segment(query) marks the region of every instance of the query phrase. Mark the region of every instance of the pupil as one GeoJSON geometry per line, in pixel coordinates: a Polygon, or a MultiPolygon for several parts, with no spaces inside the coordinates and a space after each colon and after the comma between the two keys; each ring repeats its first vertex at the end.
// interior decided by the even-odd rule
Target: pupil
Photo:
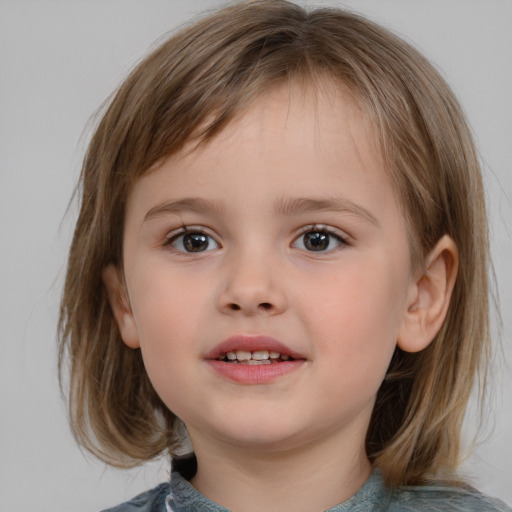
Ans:
{"type": "Polygon", "coordinates": [[[319,232],[311,232],[304,235],[304,242],[305,246],[308,250],[315,251],[319,251],[327,249],[329,245],[329,235],[325,233],[319,232]]]}
{"type": "Polygon", "coordinates": [[[207,249],[208,245],[208,240],[206,235],[195,233],[197,234],[188,234],[184,236],[183,242],[185,249],[189,252],[199,252],[207,249]]]}

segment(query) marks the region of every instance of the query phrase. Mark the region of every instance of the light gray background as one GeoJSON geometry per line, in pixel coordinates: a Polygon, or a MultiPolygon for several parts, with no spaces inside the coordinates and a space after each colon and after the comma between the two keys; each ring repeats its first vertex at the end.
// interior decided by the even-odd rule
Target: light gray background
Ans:
{"type": "MultiPolygon", "coordinates": [[[[78,173],[87,137],[83,130],[93,112],[157,38],[200,11],[223,3],[210,0],[82,0],[0,0],[0,463],[0,510],[4,512],[31,511],[72,512],[94,511],[126,499],[166,477],[167,461],[160,461],[138,470],[124,471],[111,469],[85,456],[77,448],[70,433],[57,385],[55,329],[66,255],[76,211],[73,206],[66,218],[66,210],[78,173]]],[[[494,370],[499,394],[494,401],[496,418],[490,437],[467,462],[463,470],[479,488],[512,503],[512,442],[512,374],[511,369],[512,319],[512,236],[512,152],[512,0],[353,0],[340,3],[366,14],[414,41],[441,69],[461,99],[473,127],[484,160],[492,226],[492,243],[504,322],[503,331],[504,354],[498,356],[502,368],[494,370]]]]}

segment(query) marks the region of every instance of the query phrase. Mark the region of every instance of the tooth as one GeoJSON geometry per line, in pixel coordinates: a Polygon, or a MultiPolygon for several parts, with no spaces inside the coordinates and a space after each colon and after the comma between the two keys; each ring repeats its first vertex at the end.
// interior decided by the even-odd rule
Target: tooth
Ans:
{"type": "Polygon", "coordinates": [[[236,360],[237,358],[237,354],[235,352],[231,351],[232,352],[228,352],[226,355],[229,361],[230,360],[236,360]]]}
{"type": "Polygon", "coordinates": [[[218,355],[217,359],[221,361],[225,359],[226,355],[225,353],[222,353],[218,355]]]}
{"type": "Polygon", "coordinates": [[[270,353],[269,351],[269,358],[272,359],[278,359],[280,357],[280,353],[278,352],[271,351],[270,353]]]}
{"type": "Polygon", "coordinates": [[[252,354],[252,359],[261,361],[262,360],[268,360],[269,358],[269,352],[265,350],[262,350],[258,351],[254,351],[252,354]]]}
{"type": "Polygon", "coordinates": [[[289,360],[290,358],[290,356],[282,354],[280,356],[282,360],[289,360]]]}
{"type": "Polygon", "coordinates": [[[251,358],[251,352],[240,350],[239,349],[236,353],[236,357],[239,361],[242,360],[250,360],[251,358]]]}
{"type": "Polygon", "coordinates": [[[246,364],[251,365],[262,365],[271,364],[271,361],[267,359],[265,360],[260,360],[250,359],[252,360],[248,360],[246,364]]]}

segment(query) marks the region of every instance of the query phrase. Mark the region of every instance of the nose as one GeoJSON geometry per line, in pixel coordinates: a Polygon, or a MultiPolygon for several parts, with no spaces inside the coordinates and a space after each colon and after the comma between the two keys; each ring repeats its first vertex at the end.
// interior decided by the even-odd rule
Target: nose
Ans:
{"type": "Polygon", "coordinates": [[[271,316],[283,313],[287,307],[287,303],[284,288],[282,269],[278,262],[264,257],[260,254],[244,254],[226,261],[225,277],[222,290],[219,296],[219,310],[225,314],[234,314],[250,316],[264,315],[271,316]]]}

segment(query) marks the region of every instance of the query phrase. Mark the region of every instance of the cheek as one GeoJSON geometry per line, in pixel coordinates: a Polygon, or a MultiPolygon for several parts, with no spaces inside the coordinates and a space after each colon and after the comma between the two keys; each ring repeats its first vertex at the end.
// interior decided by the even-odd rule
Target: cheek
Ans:
{"type": "Polygon", "coordinates": [[[316,293],[304,304],[304,310],[310,310],[306,316],[309,320],[308,330],[313,339],[317,338],[317,348],[319,355],[323,354],[334,363],[353,370],[352,375],[365,374],[369,371],[375,371],[384,376],[390,357],[394,351],[405,305],[405,284],[403,276],[398,276],[390,267],[374,262],[367,265],[349,266],[338,273],[334,272],[325,277],[325,283],[317,279],[316,293]]]}
{"type": "MultiPolygon", "coordinates": [[[[353,275],[336,283],[342,286],[339,293],[333,293],[329,300],[323,302],[315,301],[311,311],[309,330],[316,341],[316,354],[321,385],[330,403],[343,404],[346,410],[343,414],[365,410],[369,415],[372,409],[375,397],[385,377],[391,359],[395,349],[399,323],[395,308],[390,307],[392,300],[388,293],[390,288],[382,285],[377,291],[365,275],[353,275]]],[[[333,411],[334,420],[338,417],[338,412],[333,411]]]]}
{"type": "Polygon", "coordinates": [[[133,296],[132,308],[139,336],[140,345],[145,365],[149,376],[158,392],[161,383],[172,381],[177,384],[183,377],[187,367],[180,363],[184,361],[199,357],[199,338],[200,320],[205,314],[205,306],[208,300],[207,284],[198,280],[189,280],[181,274],[157,265],[147,265],[143,273],[133,280],[131,289],[133,296]]]}
{"type": "Polygon", "coordinates": [[[141,344],[148,343],[166,338],[194,325],[194,316],[199,315],[202,307],[201,298],[207,295],[207,283],[202,280],[196,279],[174,269],[156,257],[154,260],[150,259],[142,266],[143,270],[135,275],[132,281],[128,283],[132,308],[141,340],[141,344]]]}

